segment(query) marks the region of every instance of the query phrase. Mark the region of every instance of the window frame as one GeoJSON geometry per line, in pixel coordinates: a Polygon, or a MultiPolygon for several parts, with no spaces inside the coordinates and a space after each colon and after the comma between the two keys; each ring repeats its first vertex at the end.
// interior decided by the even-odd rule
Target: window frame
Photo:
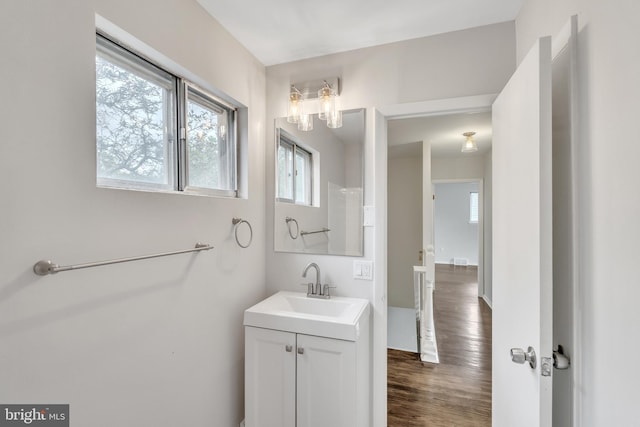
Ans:
{"type": "Polygon", "coordinates": [[[181,98],[185,101],[180,104],[181,110],[179,116],[180,129],[179,166],[179,191],[194,194],[202,194],[216,196],[236,197],[238,189],[237,173],[238,169],[237,116],[237,110],[219,98],[214,96],[190,82],[183,79],[180,86],[181,98]],[[226,158],[226,167],[230,169],[226,176],[230,189],[214,189],[206,187],[200,187],[189,184],[188,133],[189,133],[187,113],[190,93],[197,100],[196,104],[213,109],[220,109],[227,112],[227,136],[224,148],[229,152],[226,158]]]}
{"type": "MultiPolygon", "coordinates": [[[[98,177],[98,164],[96,164],[96,184],[100,187],[147,191],[152,191],[238,198],[239,194],[238,176],[240,167],[238,118],[239,106],[233,105],[174,72],[170,71],[106,33],[96,29],[96,54],[117,65],[132,69],[137,74],[141,71],[150,76],[151,83],[158,84],[154,76],[161,75],[170,78],[172,82],[173,99],[164,116],[170,116],[165,124],[168,128],[165,132],[167,160],[167,184],[156,184],[124,179],[98,177]],[[227,136],[225,144],[226,151],[225,162],[228,169],[224,179],[228,183],[227,188],[211,188],[188,185],[188,143],[187,139],[188,105],[190,94],[199,101],[195,104],[210,106],[227,112],[227,136]]],[[[96,124],[96,151],[98,141],[96,124]]],[[[98,163],[98,152],[96,152],[96,162],[98,163]]]]}
{"type": "Polygon", "coordinates": [[[314,206],[314,161],[315,163],[314,153],[300,144],[292,135],[282,129],[278,129],[277,136],[276,163],[276,201],[286,203],[310,207],[314,206]],[[280,187],[280,173],[279,175],[280,164],[278,154],[280,147],[284,145],[290,147],[291,151],[293,165],[292,166],[292,173],[289,179],[292,198],[280,197],[279,193],[280,187]],[[309,200],[300,202],[297,199],[297,183],[296,185],[298,171],[297,162],[297,152],[303,153],[306,157],[305,162],[307,166],[307,173],[305,181],[305,198],[309,200]]]}

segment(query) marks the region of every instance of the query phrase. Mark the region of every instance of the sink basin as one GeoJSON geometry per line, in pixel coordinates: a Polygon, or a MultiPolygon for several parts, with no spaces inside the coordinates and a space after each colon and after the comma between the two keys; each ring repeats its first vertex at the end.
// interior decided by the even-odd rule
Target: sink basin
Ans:
{"type": "Polygon", "coordinates": [[[363,299],[342,297],[331,297],[331,299],[316,299],[307,297],[305,293],[281,291],[245,310],[244,317],[244,325],[339,339],[352,341],[356,341],[359,336],[362,322],[369,322],[369,302],[363,299]]]}

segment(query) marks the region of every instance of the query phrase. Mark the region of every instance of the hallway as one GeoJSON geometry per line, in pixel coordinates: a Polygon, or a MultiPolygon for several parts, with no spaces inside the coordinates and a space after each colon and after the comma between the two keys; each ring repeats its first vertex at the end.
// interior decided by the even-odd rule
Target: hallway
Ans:
{"type": "Polygon", "coordinates": [[[420,362],[417,353],[388,349],[388,427],[457,426],[491,426],[491,311],[485,302],[477,296],[477,267],[460,267],[438,264],[436,268],[436,288],[434,294],[434,314],[440,364],[436,365],[420,362]]]}

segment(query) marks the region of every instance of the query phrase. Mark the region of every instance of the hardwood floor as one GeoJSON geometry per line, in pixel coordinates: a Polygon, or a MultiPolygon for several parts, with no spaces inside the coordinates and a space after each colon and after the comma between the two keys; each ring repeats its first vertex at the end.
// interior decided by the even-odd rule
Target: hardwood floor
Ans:
{"type": "Polygon", "coordinates": [[[388,427],[439,426],[491,426],[491,311],[485,302],[477,297],[477,268],[436,265],[436,286],[434,294],[434,317],[440,364],[422,363],[417,354],[388,349],[388,427]]]}

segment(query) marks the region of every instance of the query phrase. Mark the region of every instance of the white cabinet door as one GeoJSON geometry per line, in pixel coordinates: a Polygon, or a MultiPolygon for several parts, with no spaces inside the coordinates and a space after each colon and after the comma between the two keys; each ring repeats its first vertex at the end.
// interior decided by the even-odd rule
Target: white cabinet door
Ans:
{"type": "Polygon", "coordinates": [[[542,375],[542,357],[552,357],[552,243],[551,70],[551,38],[541,38],[524,59],[493,105],[493,344],[493,427],[551,427],[551,377],[542,375]],[[514,364],[510,357],[510,348],[526,349],[533,347],[537,356],[536,364],[514,364]]]}
{"type": "Polygon", "coordinates": [[[356,346],[354,342],[303,335],[297,335],[297,392],[298,396],[297,409],[297,427],[353,427],[357,425],[357,401],[356,346]]]}
{"type": "Polygon", "coordinates": [[[296,334],[292,333],[251,327],[245,327],[245,399],[246,427],[296,427],[295,412],[296,392],[295,388],[296,362],[296,334]]]}

